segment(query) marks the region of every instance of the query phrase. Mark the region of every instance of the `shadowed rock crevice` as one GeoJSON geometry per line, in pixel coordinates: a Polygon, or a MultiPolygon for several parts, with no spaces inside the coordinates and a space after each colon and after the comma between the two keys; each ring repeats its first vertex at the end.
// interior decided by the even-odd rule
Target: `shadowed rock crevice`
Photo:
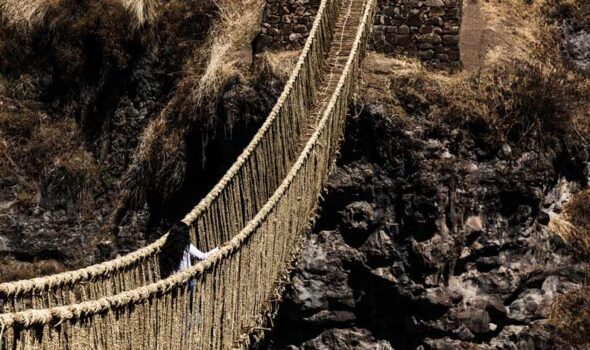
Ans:
{"type": "MultiPolygon", "coordinates": [[[[453,119],[435,123],[419,115],[404,121],[387,114],[379,103],[359,107],[360,115],[349,118],[346,136],[338,166],[330,178],[317,224],[311,232],[280,309],[276,326],[263,347],[273,349],[319,349],[334,348],[351,337],[356,337],[354,349],[459,349],[532,346],[536,349],[570,348],[547,322],[551,304],[556,296],[578,287],[584,280],[584,272],[588,265],[578,259],[560,237],[549,231],[541,214],[555,201],[554,190],[563,174],[548,155],[561,154],[522,151],[479,158],[480,148],[469,128],[460,128],[453,119]],[[358,339],[359,332],[368,335],[358,339]]],[[[583,172],[583,163],[579,164],[576,172],[583,172]]]]}

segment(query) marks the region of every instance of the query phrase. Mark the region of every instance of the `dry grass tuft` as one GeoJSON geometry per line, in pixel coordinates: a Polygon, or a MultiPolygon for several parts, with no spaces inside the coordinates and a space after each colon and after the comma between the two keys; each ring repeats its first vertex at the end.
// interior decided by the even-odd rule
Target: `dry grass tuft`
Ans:
{"type": "Polygon", "coordinates": [[[550,323],[554,325],[559,333],[572,345],[577,346],[582,346],[590,344],[590,288],[586,286],[573,291],[568,292],[556,298],[552,306],[550,317],[550,323]]]}
{"type": "Polygon", "coordinates": [[[13,260],[8,258],[0,259],[0,283],[33,278],[35,277],[44,276],[67,271],[67,267],[63,264],[53,259],[45,260],[40,260],[32,262],[22,262],[13,260]]]}
{"type": "Polygon", "coordinates": [[[486,21],[485,26],[487,31],[493,35],[491,40],[495,45],[486,55],[486,62],[496,62],[514,59],[525,60],[529,59],[532,55],[535,47],[542,44],[544,38],[544,34],[547,29],[544,23],[542,16],[538,15],[537,5],[527,4],[525,0],[490,0],[480,2],[486,21]]]}
{"type": "Polygon", "coordinates": [[[579,193],[575,195],[569,203],[565,206],[564,211],[567,216],[572,223],[576,226],[583,229],[587,232],[589,241],[590,239],[590,190],[586,190],[579,193]]]}
{"type": "Polygon", "coordinates": [[[576,78],[560,67],[541,62],[515,61],[508,65],[502,65],[494,67],[488,71],[483,71],[479,78],[482,83],[478,84],[479,92],[488,99],[484,105],[483,119],[495,130],[499,132],[500,137],[496,142],[506,142],[528,149],[548,149],[573,133],[572,126],[572,110],[584,102],[577,99],[576,78]]]}
{"type": "Polygon", "coordinates": [[[578,227],[574,226],[571,222],[560,215],[552,218],[548,226],[551,231],[561,237],[574,251],[577,255],[586,256],[590,251],[590,247],[588,239],[583,236],[580,232],[581,232],[578,227]]]}
{"type": "Polygon", "coordinates": [[[590,141],[590,82],[580,74],[568,69],[561,60],[559,49],[559,32],[555,27],[548,25],[538,5],[529,5],[519,0],[482,2],[482,7],[488,22],[485,26],[496,44],[487,54],[479,70],[452,75],[428,70],[414,59],[396,59],[372,53],[365,59],[360,92],[364,103],[385,102],[393,107],[395,114],[405,119],[411,115],[422,115],[433,121],[438,120],[449,122],[455,126],[472,128],[478,142],[482,142],[491,153],[498,150],[507,143],[517,150],[551,151],[563,144],[574,147],[590,141]]]}
{"type": "Polygon", "coordinates": [[[156,20],[158,13],[158,9],[160,4],[159,0],[120,0],[123,5],[131,14],[135,20],[133,24],[134,28],[140,28],[147,24],[152,24],[156,20]]]}
{"type": "MultiPolygon", "coordinates": [[[[432,83],[434,83],[440,79],[444,75],[431,74],[427,70],[418,60],[410,58],[396,58],[383,54],[373,52],[369,52],[363,62],[363,69],[360,76],[359,95],[360,101],[365,104],[376,103],[381,103],[385,106],[394,108],[390,112],[404,118],[408,116],[396,94],[393,89],[398,86],[391,81],[399,79],[406,79],[413,82],[426,79],[429,75],[432,83]]],[[[426,101],[425,97],[417,93],[415,96],[419,99],[426,101]]]]}
{"type": "Polygon", "coordinates": [[[300,52],[297,50],[290,50],[288,51],[277,51],[279,52],[266,51],[257,55],[258,62],[257,63],[257,68],[263,71],[267,71],[272,76],[276,77],[285,83],[290,76],[294,67],[297,62],[300,52]]]}
{"type": "Polygon", "coordinates": [[[415,61],[400,61],[373,54],[366,59],[362,85],[362,95],[366,103],[380,101],[389,101],[395,107],[397,114],[404,118],[411,114],[425,115],[434,120],[444,120],[454,123],[470,123],[485,126],[486,132],[481,136],[489,143],[498,146],[507,143],[521,149],[550,148],[567,135],[575,135],[572,127],[574,117],[583,120],[585,100],[580,98],[580,80],[565,70],[546,63],[520,60],[490,62],[487,66],[469,75],[450,76],[440,73],[431,72],[415,61]]]}
{"type": "Polygon", "coordinates": [[[262,10],[265,2],[261,0],[226,0],[218,2],[220,21],[214,28],[210,36],[210,44],[205,46],[208,52],[204,71],[195,70],[195,66],[190,61],[187,67],[187,75],[192,76],[199,75],[197,88],[193,96],[193,103],[202,104],[204,99],[208,99],[218,94],[222,87],[231,79],[240,75],[250,67],[252,56],[252,48],[251,43],[257,33],[257,29],[261,22],[262,10]]]}
{"type": "Polygon", "coordinates": [[[130,166],[124,176],[116,209],[111,217],[111,230],[122,220],[129,209],[143,206],[147,201],[165,203],[173,197],[184,182],[187,169],[188,136],[197,134],[202,140],[202,148],[199,152],[205,153],[205,148],[215,134],[216,116],[216,106],[225,87],[232,81],[248,80],[252,57],[252,48],[251,43],[258,31],[265,2],[261,0],[226,0],[216,3],[218,20],[211,30],[204,44],[194,50],[192,56],[184,65],[183,77],[177,85],[175,93],[158,117],[151,121],[141,137],[140,144],[130,166]]]}
{"type": "Polygon", "coordinates": [[[98,176],[98,169],[91,155],[84,150],[79,128],[74,120],[69,119],[57,120],[51,120],[45,115],[34,110],[37,106],[14,105],[12,100],[4,100],[3,102],[12,106],[13,110],[0,110],[0,178],[13,183],[19,190],[12,194],[20,205],[37,205],[39,200],[46,201],[45,204],[53,206],[64,206],[68,203],[78,205],[86,203],[92,190],[92,184],[98,176]]]}
{"type": "MultiPolygon", "coordinates": [[[[16,28],[23,29],[31,29],[43,22],[46,18],[49,12],[53,12],[51,16],[60,15],[59,9],[64,7],[61,5],[72,6],[85,6],[88,4],[73,4],[66,0],[0,0],[0,17],[8,24],[16,28]]],[[[92,6],[101,7],[114,5],[125,8],[133,20],[130,25],[135,29],[138,29],[155,22],[159,14],[160,0],[96,0],[89,2],[92,6]]],[[[105,18],[109,14],[104,14],[105,18]]]]}
{"type": "Polygon", "coordinates": [[[565,206],[562,214],[552,219],[549,224],[549,228],[571,246],[582,258],[590,256],[590,190],[586,190],[574,195],[570,201],[565,206]]]}
{"type": "Polygon", "coordinates": [[[43,21],[47,12],[50,8],[59,4],[62,0],[0,0],[0,15],[3,20],[10,25],[28,28],[31,28],[43,21]]]}

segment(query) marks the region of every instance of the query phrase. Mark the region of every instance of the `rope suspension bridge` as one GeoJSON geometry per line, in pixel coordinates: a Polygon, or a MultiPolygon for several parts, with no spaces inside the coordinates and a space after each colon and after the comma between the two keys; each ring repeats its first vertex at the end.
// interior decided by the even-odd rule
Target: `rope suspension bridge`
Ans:
{"type": "Polygon", "coordinates": [[[376,0],[322,0],[312,28],[296,65],[275,106],[248,146],[216,186],[182,221],[190,227],[191,239],[200,249],[207,250],[226,242],[218,252],[190,268],[162,279],[159,262],[167,235],[143,248],[117,259],[82,269],[40,278],[0,284],[0,349],[227,349],[248,347],[252,331],[262,326],[280,287],[280,282],[294,260],[304,232],[308,229],[316,208],[318,198],[336,157],[343,132],[348,100],[352,92],[369,37],[376,0]],[[194,280],[194,292],[190,285],[194,280]]]}

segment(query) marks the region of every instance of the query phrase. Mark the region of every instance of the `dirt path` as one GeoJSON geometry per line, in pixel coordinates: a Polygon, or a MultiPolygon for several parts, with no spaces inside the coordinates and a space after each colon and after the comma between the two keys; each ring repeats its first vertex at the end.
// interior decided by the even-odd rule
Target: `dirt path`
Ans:
{"type": "Polygon", "coordinates": [[[460,36],[460,45],[461,59],[465,71],[473,71],[480,67],[484,60],[486,51],[485,35],[486,29],[486,19],[481,9],[480,0],[464,0],[463,12],[460,36]]]}

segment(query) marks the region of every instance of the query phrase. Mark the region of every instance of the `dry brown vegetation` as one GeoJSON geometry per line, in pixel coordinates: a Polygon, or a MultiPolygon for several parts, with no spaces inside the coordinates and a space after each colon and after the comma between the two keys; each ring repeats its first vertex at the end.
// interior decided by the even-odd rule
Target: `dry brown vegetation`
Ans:
{"type": "Polygon", "coordinates": [[[47,12],[54,6],[58,4],[62,0],[0,0],[0,17],[10,25],[21,27],[25,29],[33,27],[43,21],[47,12]]]}
{"type": "Polygon", "coordinates": [[[89,198],[90,186],[97,176],[97,167],[92,158],[82,147],[82,139],[75,121],[66,119],[57,121],[50,119],[47,115],[10,100],[2,100],[2,106],[9,106],[12,110],[0,109],[0,177],[3,181],[16,182],[20,184],[20,190],[11,195],[18,205],[32,205],[37,204],[43,190],[50,192],[43,198],[51,198],[56,207],[65,206],[68,199],[77,204],[83,204],[89,198]]]}
{"type": "Polygon", "coordinates": [[[574,225],[586,231],[587,236],[590,242],[590,190],[586,190],[579,193],[575,195],[569,203],[565,206],[564,211],[567,216],[572,223],[574,225]]]}
{"type": "Polygon", "coordinates": [[[158,12],[159,2],[158,0],[120,0],[124,7],[132,14],[134,19],[133,25],[136,29],[145,25],[153,23],[156,20],[158,12]]]}
{"type": "Polygon", "coordinates": [[[540,5],[528,5],[520,1],[491,1],[483,3],[490,31],[495,32],[497,45],[489,51],[480,69],[453,75],[430,71],[414,60],[390,58],[379,54],[370,54],[364,65],[362,96],[366,103],[387,100],[394,106],[395,112],[403,118],[410,114],[424,115],[433,120],[445,120],[461,126],[472,128],[481,143],[485,143],[493,151],[507,144],[518,150],[551,151],[561,143],[569,145],[587,144],[590,140],[590,82],[584,76],[565,67],[559,52],[559,37],[557,28],[547,25],[540,5]]]}
{"type": "Polygon", "coordinates": [[[264,4],[263,0],[246,0],[234,1],[228,0],[217,2],[219,18],[217,23],[210,32],[206,43],[195,50],[185,64],[182,78],[177,85],[173,96],[159,115],[148,125],[141,138],[140,144],[130,166],[123,179],[122,190],[117,207],[111,218],[111,229],[119,223],[130,208],[143,206],[148,199],[149,193],[156,194],[159,201],[166,202],[179,190],[185,178],[187,163],[186,156],[188,152],[187,137],[196,132],[202,140],[204,149],[213,136],[214,130],[216,106],[225,86],[231,81],[241,81],[249,79],[249,71],[252,57],[251,43],[258,30],[264,4]]]}
{"type": "MultiPolygon", "coordinates": [[[[577,346],[584,346],[590,344],[590,287],[584,287],[566,293],[558,297],[552,306],[550,318],[550,322],[556,327],[558,332],[572,345],[577,346]]],[[[585,349],[588,347],[580,347],[585,349]]]]}
{"type": "Polygon", "coordinates": [[[24,279],[64,272],[68,269],[61,263],[53,259],[47,260],[39,260],[31,262],[20,262],[9,259],[2,259],[0,262],[0,281],[6,282],[24,279]]]}
{"type": "Polygon", "coordinates": [[[577,254],[583,259],[590,257],[590,190],[585,190],[574,195],[568,203],[564,206],[563,213],[556,217],[552,218],[549,225],[550,229],[564,239],[564,241],[574,248],[577,254]]]}
{"type": "MultiPolygon", "coordinates": [[[[146,192],[166,195],[178,189],[185,175],[187,134],[194,128],[206,129],[214,117],[217,100],[228,79],[249,79],[243,72],[249,68],[250,47],[262,10],[263,1],[202,1],[198,2],[145,0],[82,0],[28,1],[25,8],[18,9],[19,1],[0,0],[0,90],[0,164],[0,207],[2,219],[18,217],[27,230],[33,232],[44,223],[35,222],[38,213],[67,209],[69,225],[96,226],[103,224],[102,214],[113,208],[118,185],[122,182],[122,197],[135,203],[140,211],[144,208],[146,192]],[[144,127],[145,131],[130,169],[124,178],[120,179],[144,127]],[[140,121],[128,114],[130,102],[143,109],[140,121]],[[112,130],[121,124],[125,131],[112,130]],[[133,134],[121,136],[126,131],[133,134]]],[[[67,262],[71,267],[81,263],[72,254],[67,262]]],[[[102,238],[96,235],[97,240],[87,240],[89,246],[102,238]]],[[[0,223],[4,228],[11,223],[6,220],[0,223]]]]}
{"type": "MultiPolygon", "coordinates": [[[[365,61],[358,97],[361,103],[377,103],[391,108],[393,113],[403,121],[410,123],[412,118],[420,116],[436,125],[443,122],[459,128],[467,128],[481,149],[489,150],[488,156],[494,159],[505,144],[510,145],[516,158],[525,151],[540,152],[551,159],[561,152],[568,159],[578,159],[579,163],[586,161],[590,142],[590,79],[569,67],[560,51],[562,31],[559,27],[566,19],[586,23],[590,22],[590,2],[583,0],[492,0],[480,2],[486,20],[485,27],[489,42],[493,43],[479,69],[452,75],[428,70],[417,60],[389,57],[371,52],[365,61]]],[[[556,299],[550,319],[561,335],[573,345],[581,346],[590,344],[590,288],[584,288],[564,294],[556,299]]],[[[574,196],[564,208],[563,213],[550,221],[549,229],[559,235],[575,250],[578,258],[587,259],[590,255],[590,191],[586,190],[574,196]]]]}
{"type": "MultiPolygon", "coordinates": [[[[97,177],[99,157],[93,144],[108,115],[97,106],[106,102],[98,99],[110,92],[109,80],[117,80],[129,70],[145,48],[158,47],[164,56],[157,64],[170,69],[163,78],[162,84],[174,84],[178,79],[178,67],[186,63],[188,53],[194,53],[192,63],[201,64],[205,59],[201,52],[192,52],[200,47],[216,13],[211,1],[203,1],[198,4],[183,2],[168,2],[164,4],[156,0],[26,1],[24,5],[36,8],[37,17],[18,17],[16,12],[20,2],[0,0],[0,58],[0,72],[3,76],[0,82],[0,98],[6,99],[0,109],[0,176],[12,183],[18,182],[22,190],[14,194],[22,204],[33,204],[41,198],[40,193],[48,194],[59,202],[73,196],[76,201],[89,199],[85,191],[97,177]],[[152,24],[157,33],[146,31],[131,33],[128,28],[134,17],[139,24],[152,24]],[[13,28],[22,20],[29,23],[20,31],[13,28]],[[44,20],[35,23],[35,18],[44,20]]],[[[160,66],[147,68],[156,71],[160,66]]]]}
{"type": "Polygon", "coordinates": [[[590,96],[590,90],[587,83],[561,68],[544,63],[516,60],[509,62],[495,62],[469,76],[451,77],[430,72],[417,63],[407,62],[372,55],[366,63],[372,67],[385,66],[387,70],[395,70],[395,78],[388,82],[384,82],[379,70],[365,74],[366,93],[367,102],[379,100],[392,100],[398,114],[403,117],[408,113],[417,113],[425,115],[433,120],[441,119],[461,124],[477,125],[481,127],[481,141],[498,148],[507,143],[520,149],[533,150],[550,149],[559,141],[572,137],[571,142],[583,138],[588,139],[588,111],[586,102],[590,96]]]}
{"type": "MultiPolygon", "coordinates": [[[[69,0],[0,0],[0,17],[9,25],[14,29],[24,31],[30,30],[43,23],[47,18],[48,13],[57,14],[61,8],[67,7],[69,0]]],[[[132,17],[130,23],[132,28],[138,29],[146,25],[152,24],[157,20],[160,0],[97,0],[95,5],[111,4],[118,3],[126,9],[132,17]]]]}
{"type": "Polygon", "coordinates": [[[296,50],[289,51],[279,51],[275,52],[271,51],[266,51],[258,55],[258,60],[256,63],[256,68],[262,71],[267,70],[269,74],[278,78],[285,82],[287,81],[298,59],[300,51],[296,50]]]}

